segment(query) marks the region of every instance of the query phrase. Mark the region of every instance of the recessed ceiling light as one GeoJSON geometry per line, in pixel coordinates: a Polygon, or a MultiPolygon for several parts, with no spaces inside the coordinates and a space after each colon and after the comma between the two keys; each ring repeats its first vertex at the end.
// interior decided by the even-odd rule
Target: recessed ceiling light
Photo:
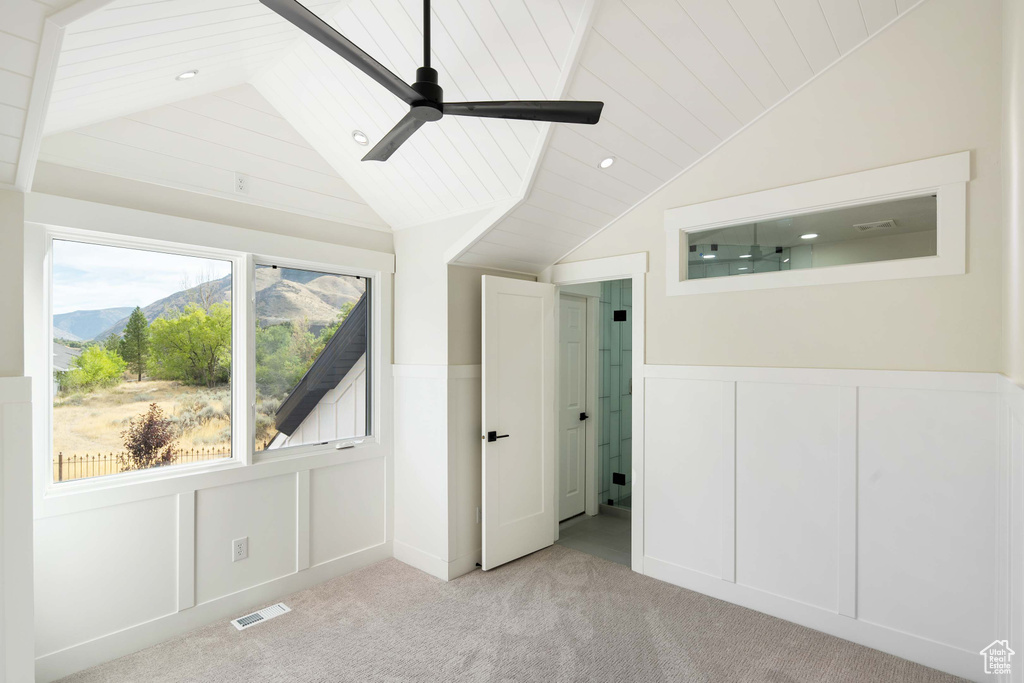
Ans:
{"type": "Polygon", "coordinates": [[[748,267],[739,267],[738,270],[743,271],[749,270],[748,269],[748,267]]]}
{"type": "Polygon", "coordinates": [[[784,259],[783,263],[787,263],[791,260],[789,258],[785,258],[787,259],[784,259]]]}
{"type": "Polygon", "coordinates": [[[716,254],[702,254],[702,258],[707,259],[712,259],[716,258],[716,254]]]}
{"type": "Polygon", "coordinates": [[[181,81],[186,80],[193,78],[198,75],[199,72],[198,69],[191,69],[193,70],[186,71],[180,74],[175,79],[181,81]]]}
{"type": "Polygon", "coordinates": [[[740,258],[752,258],[752,255],[750,254],[743,254],[738,257],[740,258]]]}
{"type": "Polygon", "coordinates": [[[800,238],[803,239],[807,240],[817,238],[819,235],[816,233],[808,233],[801,235],[800,238]]]}
{"type": "Polygon", "coordinates": [[[363,132],[359,130],[354,130],[352,133],[352,137],[355,142],[360,145],[364,146],[368,144],[369,140],[368,136],[363,132]]]}
{"type": "Polygon", "coordinates": [[[598,164],[601,169],[606,169],[610,167],[615,163],[616,159],[613,157],[609,157],[604,159],[598,164]]]}

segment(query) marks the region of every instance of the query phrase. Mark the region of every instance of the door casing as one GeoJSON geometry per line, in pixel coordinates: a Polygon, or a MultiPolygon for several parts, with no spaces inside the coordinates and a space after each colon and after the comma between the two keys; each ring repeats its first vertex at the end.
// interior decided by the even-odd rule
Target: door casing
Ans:
{"type": "MultiPolygon", "coordinates": [[[[632,366],[633,388],[632,415],[632,483],[631,544],[631,569],[644,574],[644,397],[645,331],[646,275],[648,271],[648,253],[631,254],[555,265],[543,273],[539,280],[560,286],[628,279],[632,280],[632,366]]],[[[557,507],[558,471],[555,467],[555,490],[553,504],[557,507]]],[[[558,366],[554,372],[555,392],[558,388],[558,366]]],[[[556,518],[554,533],[556,541],[558,537],[558,523],[556,518]]],[[[557,400],[553,418],[557,421],[557,400]]],[[[554,353],[556,365],[558,355],[556,347],[554,353]]],[[[557,435],[554,447],[557,454],[557,435]]],[[[556,317],[559,307],[555,306],[556,317]]]]}

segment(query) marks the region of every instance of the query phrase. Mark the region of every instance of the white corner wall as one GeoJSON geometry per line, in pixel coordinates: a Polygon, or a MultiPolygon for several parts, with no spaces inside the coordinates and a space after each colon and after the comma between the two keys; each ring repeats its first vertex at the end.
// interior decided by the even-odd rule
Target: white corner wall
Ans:
{"type": "Polygon", "coordinates": [[[565,262],[649,251],[647,363],[663,364],[1000,372],[1002,368],[1001,99],[1001,9],[999,0],[927,0],[768,112],[566,258],[565,262]],[[666,296],[664,213],[667,209],[963,151],[971,151],[972,165],[968,194],[968,258],[966,275],[688,296],[666,296]]]}
{"type": "Polygon", "coordinates": [[[1006,472],[1024,464],[1024,450],[1009,451],[1003,441],[1004,380],[993,374],[739,368],[647,365],[645,375],[645,525],[644,573],[974,680],[982,673],[978,652],[994,640],[1008,637],[1010,591],[1003,573],[1009,545],[1010,494],[1006,472]]]}
{"type": "MultiPolygon", "coordinates": [[[[35,678],[46,682],[160,642],[195,628],[236,617],[252,608],[392,555],[392,401],[391,356],[392,256],[320,242],[61,198],[30,195],[28,221],[116,232],[127,228],[199,245],[249,249],[253,252],[381,272],[375,290],[374,333],[382,351],[371,374],[375,380],[375,439],[349,450],[312,449],[243,466],[233,463],[200,471],[182,468],[163,477],[127,484],[121,481],[102,482],[37,498],[34,512],[35,576],[35,678]],[[249,538],[249,558],[232,563],[231,541],[243,537],[249,538]]],[[[26,259],[26,293],[33,314],[27,325],[32,337],[46,329],[40,304],[44,260],[37,240],[31,240],[26,259]]],[[[30,369],[44,375],[45,360],[35,354],[30,369]]],[[[31,467],[31,448],[16,454],[25,467],[31,467]]],[[[33,403],[46,409],[45,391],[33,403]]]]}

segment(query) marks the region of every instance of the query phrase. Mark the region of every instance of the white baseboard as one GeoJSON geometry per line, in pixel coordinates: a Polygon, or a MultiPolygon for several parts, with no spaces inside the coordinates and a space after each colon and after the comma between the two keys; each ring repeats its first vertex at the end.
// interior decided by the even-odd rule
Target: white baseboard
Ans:
{"type": "Polygon", "coordinates": [[[446,581],[448,580],[448,562],[438,557],[407,544],[396,540],[393,545],[395,559],[400,561],[433,576],[446,581]]]}
{"type": "Polygon", "coordinates": [[[452,580],[475,570],[482,559],[481,552],[482,551],[478,550],[463,557],[448,563],[448,579],[452,580]]]}
{"type": "Polygon", "coordinates": [[[437,578],[448,581],[473,571],[480,560],[480,552],[473,553],[450,562],[400,541],[393,541],[395,559],[437,578]]]}
{"type": "Polygon", "coordinates": [[[980,654],[967,651],[891,629],[855,619],[739,584],[730,582],[647,556],[644,560],[645,575],[731,603],[745,607],[946,672],[952,673],[970,680],[983,680],[982,664],[980,654]]]}
{"type": "Polygon", "coordinates": [[[226,596],[55,652],[36,659],[36,682],[45,683],[140,650],[217,621],[235,617],[260,604],[271,602],[285,595],[303,590],[384,559],[392,557],[391,542],[386,542],[226,596]]]}

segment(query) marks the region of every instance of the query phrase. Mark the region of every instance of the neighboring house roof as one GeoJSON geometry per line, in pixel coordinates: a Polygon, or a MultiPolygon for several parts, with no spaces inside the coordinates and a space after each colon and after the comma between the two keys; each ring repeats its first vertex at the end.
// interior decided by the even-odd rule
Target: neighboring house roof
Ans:
{"type": "Polygon", "coordinates": [[[62,372],[69,370],[71,366],[71,361],[82,353],[82,349],[76,349],[53,342],[53,370],[62,372]]]}
{"type": "Polygon", "coordinates": [[[290,435],[296,430],[324,396],[342,380],[353,366],[366,351],[367,341],[367,327],[369,322],[367,296],[364,294],[328,342],[323,351],[303,377],[290,392],[288,397],[276,411],[275,420],[278,431],[290,435]]]}

